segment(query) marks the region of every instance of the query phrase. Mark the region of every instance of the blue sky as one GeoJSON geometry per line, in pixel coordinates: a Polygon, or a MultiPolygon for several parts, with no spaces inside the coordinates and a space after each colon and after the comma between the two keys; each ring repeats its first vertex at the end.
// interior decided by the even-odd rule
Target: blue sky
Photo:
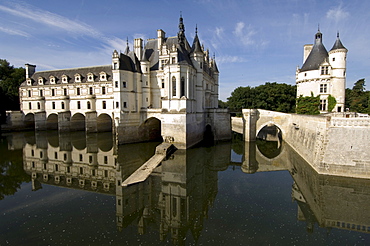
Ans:
{"type": "Polygon", "coordinates": [[[269,82],[294,84],[296,67],[302,66],[303,52],[303,45],[312,43],[319,24],[325,47],[330,50],[336,39],[336,34],[338,30],[342,42],[349,51],[347,62],[347,87],[351,88],[358,79],[364,78],[368,81],[370,74],[370,15],[370,1],[362,0],[341,1],[299,0],[192,0],[172,1],[168,0],[150,1],[137,0],[133,1],[109,0],[100,1],[88,0],[70,0],[58,1],[48,0],[8,1],[0,0],[0,59],[6,59],[13,65],[18,67],[28,63],[37,65],[37,71],[110,64],[113,50],[125,50],[127,37],[132,51],[133,38],[156,38],[156,29],[163,29],[168,37],[177,35],[180,10],[184,19],[186,37],[191,44],[198,25],[198,35],[202,43],[215,56],[220,72],[220,99],[226,100],[235,88],[241,86],[255,86],[269,82]]]}

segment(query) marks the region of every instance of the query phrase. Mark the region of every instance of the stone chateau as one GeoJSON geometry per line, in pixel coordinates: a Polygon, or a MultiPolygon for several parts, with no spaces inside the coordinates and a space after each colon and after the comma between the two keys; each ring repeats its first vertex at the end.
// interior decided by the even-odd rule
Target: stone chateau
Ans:
{"type": "Polygon", "coordinates": [[[127,143],[152,140],[160,138],[167,142],[174,143],[177,148],[188,148],[201,141],[206,136],[211,137],[215,140],[225,140],[231,138],[230,116],[227,110],[218,109],[219,73],[214,56],[210,57],[209,50],[205,50],[199,41],[197,29],[191,46],[188,42],[182,16],[180,16],[177,36],[167,37],[162,29],[157,30],[157,38],[147,40],[145,44],[140,38],[134,40],[133,51],[128,44],[123,54],[114,50],[112,56],[112,63],[108,65],[36,72],[36,65],[26,64],[26,80],[20,87],[20,94],[21,112],[17,114],[13,112],[10,120],[13,126],[27,126],[36,130],[60,130],[58,132],[83,130],[90,132],[114,131],[118,143],[127,143]]]}
{"type": "Polygon", "coordinates": [[[322,41],[322,34],[319,30],[315,35],[315,43],[306,45],[304,47],[304,51],[303,64],[301,68],[297,68],[296,75],[297,93],[297,97],[301,96],[311,96],[311,92],[315,96],[320,96],[320,112],[324,113],[328,112],[328,99],[329,95],[333,96],[336,100],[336,105],[333,111],[336,112],[344,112],[346,80],[346,58],[348,50],[343,45],[339,37],[339,33],[337,34],[337,38],[331,50],[328,53],[322,41]]]}

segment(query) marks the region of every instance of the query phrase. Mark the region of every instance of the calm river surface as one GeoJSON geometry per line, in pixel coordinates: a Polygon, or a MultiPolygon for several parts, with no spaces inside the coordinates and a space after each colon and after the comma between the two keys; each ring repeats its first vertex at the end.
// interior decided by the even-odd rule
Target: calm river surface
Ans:
{"type": "Polygon", "coordinates": [[[370,245],[370,180],[344,178],[318,175],[287,145],[274,142],[251,144],[245,144],[237,134],[231,142],[223,142],[211,147],[198,147],[187,150],[178,150],[160,165],[145,182],[122,188],[121,183],[133,172],[152,156],[158,143],[144,143],[115,146],[111,134],[92,134],[76,133],[59,136],[56,132],[27,133],[2,135],[0,145],[0,245],[366,245],[370,245]]]}

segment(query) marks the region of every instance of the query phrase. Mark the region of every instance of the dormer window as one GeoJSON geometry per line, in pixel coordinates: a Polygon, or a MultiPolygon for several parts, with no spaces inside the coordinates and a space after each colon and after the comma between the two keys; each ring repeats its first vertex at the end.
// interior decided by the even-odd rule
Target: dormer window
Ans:
{"type": "Polygon", "coordinates": [[[67,75],[63,75],[62,78],[62,83],[68,83],[68,79],[69,79],[67,75]]]}
{"type": "Polygon", "coordinates": [[[50,84],[55,84],[56,80],[54,76],[50,76],[49,78],[50,84]]]}
{"type": "Polygon", "coordinates": [[[74,75],[75,79],[75,82],[81,82],[81,75],[80,74],[76,74],[74,75]]]}
{"type": "Polygon", "coordinates": [[[31,78],[27,78],[26,81],[28,86],[31,86],[32,85],[32,81],[31,78]]]}
{"type": "Polygon", "coordinates": [[[38,79],[38,83],[39,85],[43,85],[44,83],[44,78],[43,77],[39,77],[38,79]]]}
{"type": "Polygon", "coordinates": [[[94,82],[94,77],[93,73],[88,73],[87,76],[87,81],[90,82],[94,82]]]}
{"type": "Polygon", "coordinates": [[[107,74],[105,72],[102,72],[98,75],[100,75],[100,81],[107,81],[107,74]]]}
{"type": "Polygon", "coordinates": [[[329,73],[329,67],[327,66],[322,66],[321,69],[321,75],[328,75],[329,73]]]}

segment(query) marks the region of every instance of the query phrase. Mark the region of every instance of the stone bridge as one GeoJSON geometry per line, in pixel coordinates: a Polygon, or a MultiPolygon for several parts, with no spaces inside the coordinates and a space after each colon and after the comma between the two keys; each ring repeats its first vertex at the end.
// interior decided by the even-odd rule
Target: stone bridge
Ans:
{"type": "Polygon", "coordinates": [[[318,115],[316,116],[308,115],[290,114],[258,109],[243,109],[243,114],[242,118],[232,117],[232,130],[242,134],[245,142],[255,141],[257,137],[265,126],[276,126],[282,139],[288,144],[319,173],[334,175],[340,175],[365,178],[370,177],[370,138],[370,118],[348,118],[318,115]]]}

